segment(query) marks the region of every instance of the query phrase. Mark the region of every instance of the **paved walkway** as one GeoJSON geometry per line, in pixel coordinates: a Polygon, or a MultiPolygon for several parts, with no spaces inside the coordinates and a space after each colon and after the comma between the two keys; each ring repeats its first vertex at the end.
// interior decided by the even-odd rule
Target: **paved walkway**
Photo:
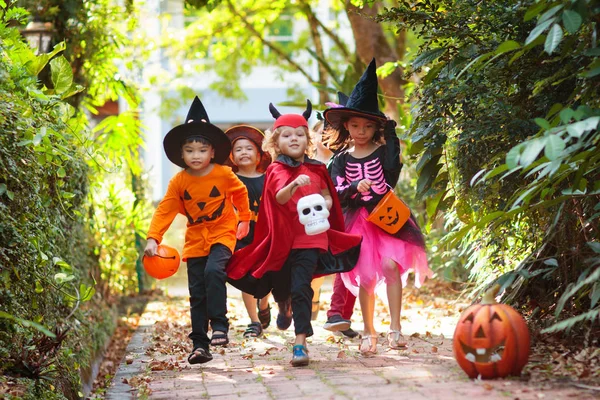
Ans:
{"type": "MultiPolygon", "coordinates": [[[[189,366],[185,360],[191,347],[186,335],[189,330],[188,305],[184,290],[179,287],[169,289],[171,295],[148,305],[123,361],[107,394],[107,399],[147,398],[154,399],[296,399],[300,398],[321,399],[452,399],[475,398],[498,399],[593,399],[597,393],[567,386],[533,384],[516,378],[492,381],[469,380],[453,360],[450,338],[459,313],[443,299],[431,297],[427,303],[412,295],[407,295],[403,312],[403,330],[410,342],[406,351],[385,350],[385,337],[380,338],[379,354],[371,358],[363,358],[358,351],[359,339],[350,340],[335,336],[321,328],[326,317],[324,311],[320,311],[318,320],[313,322],[315,335],[309,339],[310,366],[302,368],[292,368],[289,364],[294,325],[286,332],[278,331],[272,322],[264,338],[244,341],[241,336],[248,322],[239,292],[229,287],[229,314],[231,319],[230,344],[227,348],[215,348],[213,352],[214,360],[204,365],[189,366]]],[[[326,281],[322,297],[324,310],[330,298],[330,281],[326,281]]],[[[386,332],[389,321],[376,316],[379,331],[386,332]]],[[[354,320],[361,321],[360,313],[357,309],[354,320]]],[[[355,322],[353,327],[360,330],[361,324],[355,322]]],[[[384,309],[380,303],[376,309],[384,309]]],[[[274,306],[273,319],[277,315],[274,306]]]]}

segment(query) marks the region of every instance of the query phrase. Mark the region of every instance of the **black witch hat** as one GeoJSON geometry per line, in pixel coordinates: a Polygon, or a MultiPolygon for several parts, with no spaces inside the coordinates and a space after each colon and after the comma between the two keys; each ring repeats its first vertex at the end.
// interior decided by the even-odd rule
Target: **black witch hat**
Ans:
{"type": "Polygon", "coordinates": [[[207,113],[199,98],[196,96],[193,101],[185,120],[185,123],[177,126],[170,130],[166,135],[163,141],[164,150],[169,160],[175,164],[183,168],[187,167],[182,158],[181,148],[184,141],[189,138],[195,136],[201,136],[205,138],[212,144],[215,154],[213,159],[216,164],[223,164],[227,159],[231,151],[231,143],[227,135],[218,127],[210,123],[207,113]]]}
{"type": "Polygon", "coordinates": [[[332,107],[324,111],[324,116],[328,123],[337,128],[339,127],[340,121],[344,118],[348,118],[353,116],[377,120],[384,122],[388,119],[379,109],[377,94],[378,85],[376,71],[376,63],[374,57],[352,91],[349,97],[338,91],[339,104],[343,107],[332,107]]]}

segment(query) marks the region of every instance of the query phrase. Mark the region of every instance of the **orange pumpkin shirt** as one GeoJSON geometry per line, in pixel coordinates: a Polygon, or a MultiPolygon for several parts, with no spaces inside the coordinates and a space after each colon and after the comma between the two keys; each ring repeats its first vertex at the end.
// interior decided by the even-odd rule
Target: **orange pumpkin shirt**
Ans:
{"type": "Polygon", "coordinates": [[[236,242],[236,237],[238,218],[241,222],[251,220],[247,188],[233,172],[230,167],[215,164],[213,170],[205,176],[192,176],[184,170],[175,175],[169,182],[167,192],[155,211],[147,237],[155,239],[160,244],[165,233],[178,213],[184,214],[188,220],[182,259],[207,256],[213,244],[220,243],[228,247],[233,253],[236,242]],[[236,216],[234,205],[238,212],[236,216]]]}

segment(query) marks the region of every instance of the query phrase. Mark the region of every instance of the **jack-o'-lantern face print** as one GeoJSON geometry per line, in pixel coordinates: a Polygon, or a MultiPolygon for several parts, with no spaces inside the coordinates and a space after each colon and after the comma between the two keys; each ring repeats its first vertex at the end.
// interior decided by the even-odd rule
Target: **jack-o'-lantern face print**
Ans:
{"type": "Polygon", "coordinates": [[[193,198],[187,190],[185,190],[182,199],[184,203],[184,211],[190,225],[198,224],[207,221],[212,221],[222,216],[225,206],[225,195],[215,186],[213,186],[204,196],[201,196],[201,202],[193,198]]]}
{"type": "Polygon", "coordinates": [[[480,376],[485,379],[506,376],[510,374],[517,375],[521,370],[527,361],[529,350],[529,336],[526,324],[521,315],[509,306],[502,304],[483,305],[478,304],[472,306],[463,313],[456,327],[453,346],[456,359],[463,370],[472,378],[480,376]]]}
{"type": "Polygon", "coordinates": [[[375,224],[387,232],[393,234],[399,231],[399,230],[410,217],[410,210],[392,191],[388,191],[382,199],[369,215],[368,220],[375,224]]]}

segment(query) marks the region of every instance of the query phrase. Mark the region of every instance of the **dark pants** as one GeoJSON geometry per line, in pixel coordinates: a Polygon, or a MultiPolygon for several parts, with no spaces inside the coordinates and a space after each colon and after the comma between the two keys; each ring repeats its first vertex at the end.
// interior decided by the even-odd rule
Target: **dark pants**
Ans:
{"type": "Polygon", "coordinates": [[[346,287],[343,282],[340,274],[336,274],[334,282],[334,285],[330,308],[327,313],[328,318],[334,315],[340,315],[343,319],[350,320],[352,316],[356,298],[346,287]]]}
{"type": "Polygon", "coordinates": [[[227,333],[229,325],[227,317],[227,298],[225,266],[232,254],[228,247],[221,244],[216,244],[211,247],[210,254],[204,257],[187,258],[188,283],[190,298],[190,307],[192,330],[188,337],[193,341],[194,348],[200,347],[208,349],[210,341],[207,335],[209,321],[213,331],[221,331],[227,333]]]}
{"type": "Polygon", "coordinates": [[[313,331],[311,323],[311,312],[313,292],[311,285],[312,278],[317,265],[319,254],[319,249],[292,249],[283,267],[277,274],[272,276],[273,282],[273,296],[277,302],[285,301],[291,294],[291,302],[295,331],[295,335],[304,334],[308,337],[313,336],[313,331]]]}

